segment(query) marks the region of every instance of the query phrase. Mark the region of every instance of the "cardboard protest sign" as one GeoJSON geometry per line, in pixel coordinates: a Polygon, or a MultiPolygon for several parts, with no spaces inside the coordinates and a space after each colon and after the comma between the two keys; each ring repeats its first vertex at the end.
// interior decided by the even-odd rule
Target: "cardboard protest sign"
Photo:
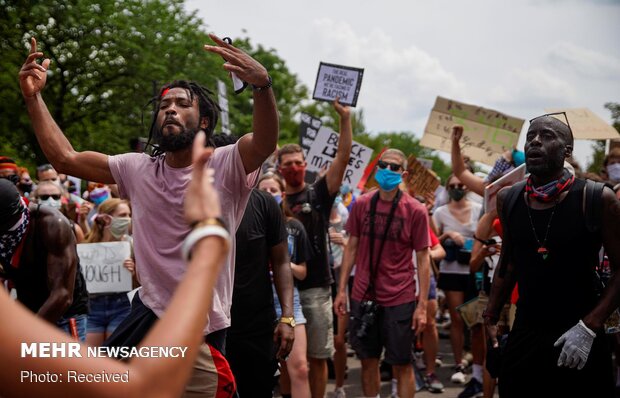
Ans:
{"type": "Polygon", "coordinates": [[[484,206],[486,213],[490,212],[496,208],[496,201],[497,193],[504,187],[511,186],[525,178],[525,164],[522,164],[492,183],[487,185],[484,192],[484,206]]]}
{"type": "Polygon", "coordinates": [[[310,115],[305,113],[301,113],[301,120],[299,128],[299,135],[300,141],[299,143],[303,150],[304,156],[307,156],[308,151],[312,145],[315,139],[319,129],[322,124],[321,120],[310,115]]]}
{"type": "Polygon", "coordinates": [[[124,242],[108,242],[77,244],[77,250],[83,275],[84,275],[89,293],[103,293],[126,292],[132,290],[132,277],[130,272],[122,265],[125,259],[130,258],[131,254],[130,242],[122,241],[124,242]]]}
{"type": "MultiPolygon", "coordinates": [[[[614,128],[587,108],[565,109],[557,108],[544,109],[546,113],[566,112],[566,117],[573,133],[574,139],[582,139],[599,140],[616,139],[620,138],[620,133],[614,128]]],[[[565,124],[566,122],[565,115],[553,115],[565,124]]]]}
{"type": "Polygon", "coordinates": [[[423,197],[429,194],[434,194],[435,191],[440,184],[440,182],[435,173],[424,166],[414,155],[409,155],[407,162],[407,168],[408,174],[404,181],[409,191],[415,194],[423,197]]]}
{"type": "MultiPolygon", "coordinates": [[[[317,172],[324,167],[329,167],[336,156],[339,136],[335,131],[323,126],[319,130],[312,146],[310,149],[306,158],[307,164],[307,171],[311,171],[317,172]]],[[[358,183],[362,177],[364,170],[372,155],[372,149],[363,145],[353,141],[349,162],[342,181],[342,185],[347,185],[353,189],[358,183]]]]}
{"type": "Polygon", "coordinates": [[[313,94],[313,99],[328,101],[333,102],[338,96],[340,104],[345,104],[354,107],[356,106],[359,93],[361,87],[364,69],[325,63],[321,62],[318,70],[316,82],[313,94]]]}
{"type": "Polygon", "coordinates": [[[452,127],[457,124],[465,127],[461,143],[464,154],[475,160],[493,166],[498,155],[514,147],[518,140],[524,120],[509,116],[494,110],[458,102],[441,97],[437,97],[435,104],[432,110],[422,138],[420,142],[423,146],[448,152],[452,151],[450,138],[452,127]]]}

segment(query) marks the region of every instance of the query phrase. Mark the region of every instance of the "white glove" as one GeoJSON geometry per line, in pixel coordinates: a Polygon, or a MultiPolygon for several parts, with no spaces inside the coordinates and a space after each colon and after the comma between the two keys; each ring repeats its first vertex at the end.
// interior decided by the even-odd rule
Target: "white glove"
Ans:
{"type": "Polygon", "coordinates": [[[563,344],[562,350],[557,365],[560,366],[566,366],[570,368],[575,368],[582,369],[586,364],[596,333],[591,330],[580,320],[577,325],[576,325],[563,334],[554,344],[555,348],[563,344]]]}

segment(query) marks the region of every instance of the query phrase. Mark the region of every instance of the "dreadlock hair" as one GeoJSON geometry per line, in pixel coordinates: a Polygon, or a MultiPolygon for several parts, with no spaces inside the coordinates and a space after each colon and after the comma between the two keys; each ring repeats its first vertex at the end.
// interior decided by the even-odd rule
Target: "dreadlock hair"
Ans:
{"type": "MultiPolygon", "coordinates": [[[[176,80],[164,85],[157,96],[151,99],[145,106],[145,108],[152,104],[156,104],[156,108],[154,112],[149,131],[149,138],[146,147],[150,146],[153,147],[152,156],[158,156],[163,153],[158,146],[152,143],[157,128],[156,123],[159,112],[159,104],[164,95],[172,88],[182,88],[188,90],[192,104],[196,97],[199,102],[199,110],[200,118],[206,117],[209,122],[205,130],[207,142],[211,143],[211,138],[219,117],[220,108],[218,104],[212,97],[215,94],[207,88],[193,81],[180,80],[176,80]]],[[[142,115],[144,118],[144,108],[142,115]]]]}

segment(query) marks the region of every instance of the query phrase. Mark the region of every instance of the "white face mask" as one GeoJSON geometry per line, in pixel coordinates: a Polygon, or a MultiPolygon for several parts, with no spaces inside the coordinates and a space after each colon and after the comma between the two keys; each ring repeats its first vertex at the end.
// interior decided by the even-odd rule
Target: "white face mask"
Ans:
{"type": "Polygon", "coordinates": [[[39,204],[59,209],[61,208],[61,201],[60,199],[56,200],[51,197],[47,198],[49,199],[43,200],[39,200],[39,204]]]}
{"type": "Polygon", "coordinates": [[[611,180],[615,182],[620,182],[620,163],[615,163],[607,166],[607,169],[608,175],[610,179],[611,180]]]}
{"type": "Polygon", "coordinates": [[[128,233],[129,228],[131,221],[131,217],[112,217],[112,220],[109,226],[110,232],[114,238],[119,239],[128,233]]]}

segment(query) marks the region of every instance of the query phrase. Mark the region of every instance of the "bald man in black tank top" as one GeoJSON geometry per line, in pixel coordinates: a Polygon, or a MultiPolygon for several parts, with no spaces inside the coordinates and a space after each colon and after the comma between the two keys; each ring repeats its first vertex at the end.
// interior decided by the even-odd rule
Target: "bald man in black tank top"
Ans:
{"type": "Polygon", "coordinates": [[[620,264],[620,204],[610,189],[605,188],[602,193],[602,214],[601,227],[598,232],[590,232],[583,207],[585,180],[576,179],[563,167],[564,159],[572,156],[573,136],[569,125],[550,115],[545,115],[531,120],[525,146],[527,170],[531,173],[523,191],[523,186],[511,189],[519,191],[513,206],[507,208],[509,214],[503,214],[510,189],[502,190],[498,196],[497,206],[504,230],[504,237],[500,262],[494,278],[489,304],[484,314],[486,324],[492,343],[497,344],[497,318],[503,305],[518,281],[519,298],[515,322],[502,355],[499,377],[500,397],[549,396],[576,397],[589,396],[604,397],[613,396],[613,379],[610,350],[603,330],[604,320],[620,305],[620,277],[615,272],[606,290],[599,296],[593,282],[601,244],[606,248],[614,272],[620,264]]]}

